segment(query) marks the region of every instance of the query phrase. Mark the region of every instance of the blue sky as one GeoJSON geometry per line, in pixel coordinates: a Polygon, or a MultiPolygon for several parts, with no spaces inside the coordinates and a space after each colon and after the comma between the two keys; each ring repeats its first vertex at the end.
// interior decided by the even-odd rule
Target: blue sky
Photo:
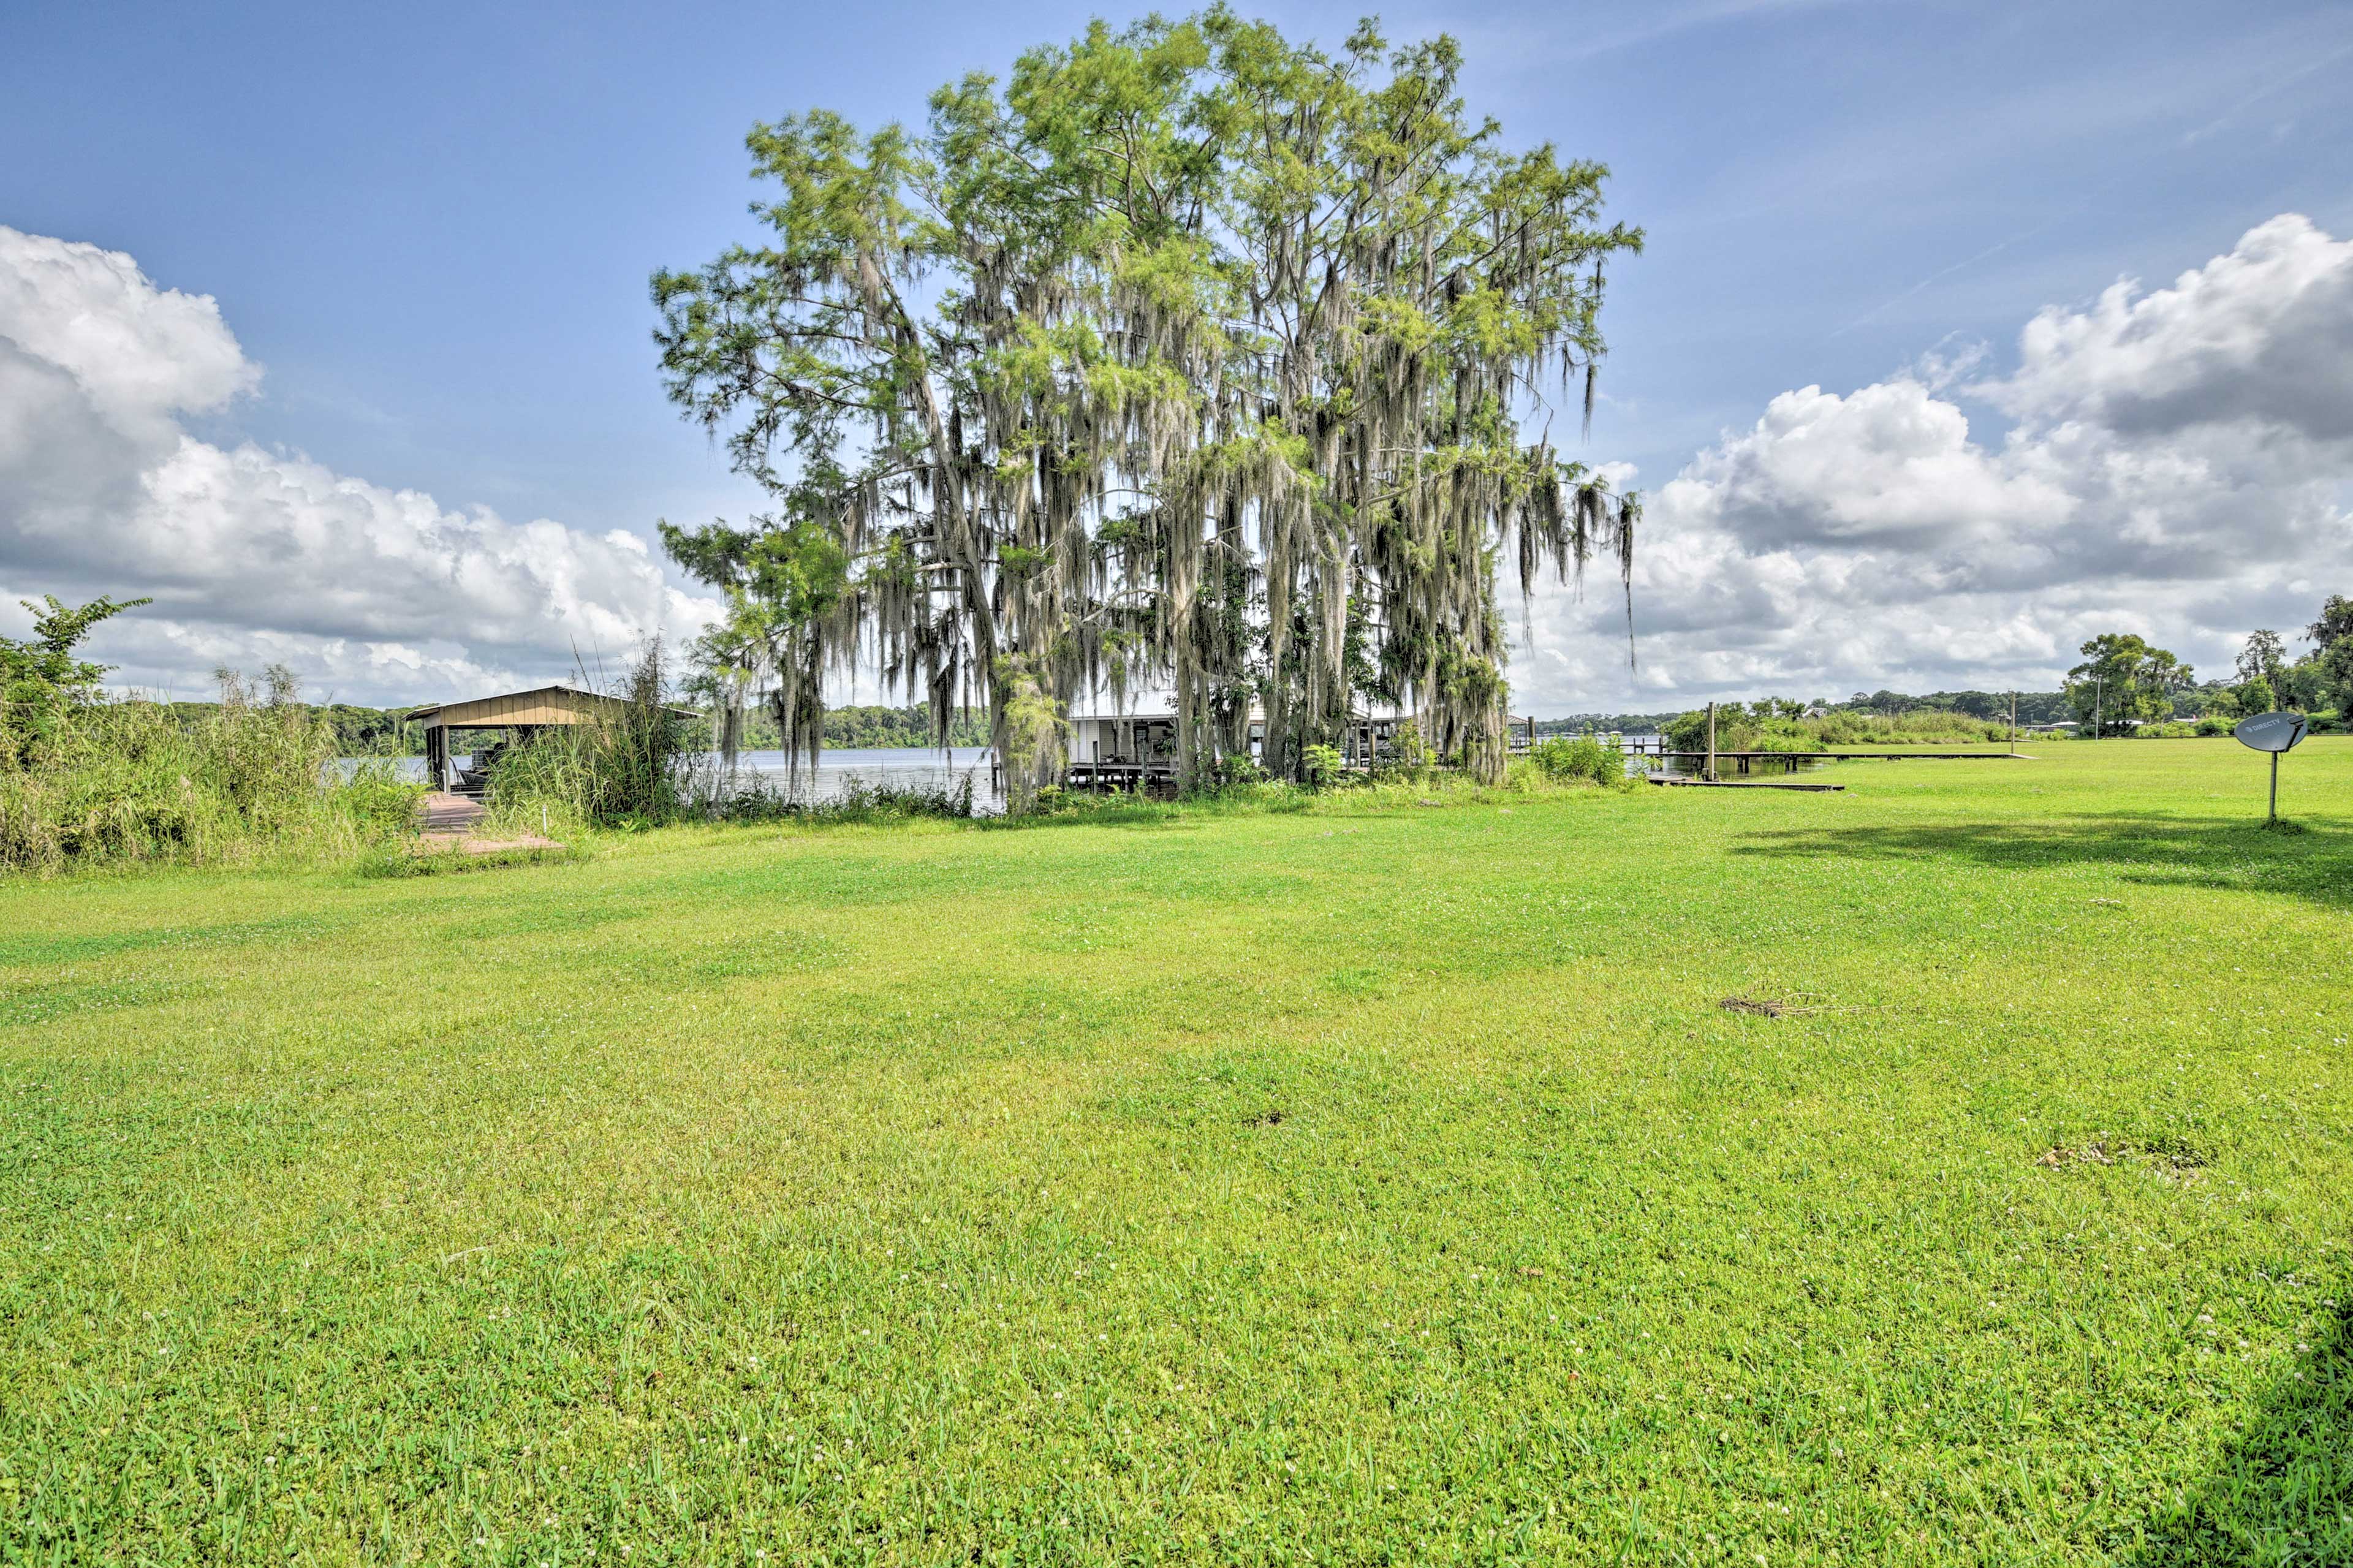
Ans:
{"type": "MultiPolygon", "coordinates": [[[[172,416],[192,440],[291,457],[391,492],[423,491],[446,513],[551,520],[588,537],[744,510],[754,499],[659,395],[644,280],[748,235],[743,134],[751,122],[823,104],[863,122],[918,117],[933,86],[1075,31],[1101,7],[16,5],[0,12],[0,226],[129,256],[156,289],[208,296],[250,368],[234,396],[183,400],[172,416]]],[[[1618,270],[1605,322],[1613,344],[1590,455],[1631,464],[1651,494],[1717,448],[1719,490],[1687,490],[1659,528],[1660,548],[1702,525],[1746,540],[1738,454],[1718,444],[1756,427],[1775,398],[1813,385],[1838,398],[1909,374],[1965,416],[1988,456],[2033,398],[1972,395],[1969,381],[2013,372],[2021,330],[2046,306],[2080,310],[2122,276],[2161,288],[2283,214],[2303,214],[2324,237],[2353,235],[2353,10],[2343,5],[1721,4],[1388,8],[1393,39],[1448,30],[1467,47],[1469,96],[1518,142],[1547,141],[1613,166],[1612,211],[1649,230],[1648,254],[1618,270]],[[1939,381],[1926,355],[1981,352],[1976,370],[1939,381]]],[[[1638,678],[1602,653],[1603,607],[1541,605],[1544,647],[1513,672],[1538,711],[1896,681],[2043,679],[2063,666],[2069,616],[2133,615],[2209,665],[2244,616],[2285,618],[2327,563],[2206,605],[2189,586],[2169,622],[2164,576],[2125,562],[2113,592],[2052,600],[2051,634],[1950,654],[1863,635],[1760,660],[1756,628],[1727,621],[1715,648],[1689,609],[1715,592],[1662,563],[1641,610],[1661,612],[1656,653],[1638,678]]],[[[285,621],[249,595],[222,601],[164,572],[173,637],[124,626],[106,650],[142,684],[196,688],[192,658],[319,651],[320,679],[354,700],[423,699],[475,674],[546,672],[545,628],[470,653],[465,616],[405,640],[442,653],[406,666],[351,655],[393,612],[285,621]]],[[[31,513],[0,514],[0,589],[99,592],[91,563],[33,542],[31,513]]],[[[2343,458],[2327,441],[2307,464],[2264,482],[2337,498],[2285,548],[2323,552],[2341,542],[2343,458]]],[[[1336,43],[1359,6],[1246,6],[1293,33],[1336,43]]],[[[1910,615],[1900,595],[1849,605],[1856,616],[1910,615]]]]}

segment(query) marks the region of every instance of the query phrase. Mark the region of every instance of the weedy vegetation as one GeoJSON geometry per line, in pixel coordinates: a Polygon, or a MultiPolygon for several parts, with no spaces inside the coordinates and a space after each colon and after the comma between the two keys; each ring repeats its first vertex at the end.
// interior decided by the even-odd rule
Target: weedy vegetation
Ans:
{"type": "Polygon", "coordinates": [[[233,670],[218,669],[219,702],[192,712],[154,701],[107,700],[99,687],[104,668],[82,659],[77,651],[93,626],[134,605],[104,599],[71,608],[52,597],[37,606],[32,639],[0,639],[0,875],[127,865],[246,865],[353,862],[413,836],[418,787],[399,782],[389,758],[337,767],[338,733],[328,714],[301,704],[292,673],[273,665],[258,689],[233,670]]]}

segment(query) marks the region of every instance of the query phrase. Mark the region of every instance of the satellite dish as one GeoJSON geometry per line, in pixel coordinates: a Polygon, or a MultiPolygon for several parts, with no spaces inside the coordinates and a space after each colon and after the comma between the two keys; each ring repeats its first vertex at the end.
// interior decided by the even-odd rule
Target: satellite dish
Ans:
{"type": "Polygon", "coordinates": [[[2302,714],[2282,711],[2274,711],[2242,721],[2234,729],[2234,736],[2242,744],[2260,752],[2280,753],[2291,750],[2307,735],[2307,720],[2302,714]]]}

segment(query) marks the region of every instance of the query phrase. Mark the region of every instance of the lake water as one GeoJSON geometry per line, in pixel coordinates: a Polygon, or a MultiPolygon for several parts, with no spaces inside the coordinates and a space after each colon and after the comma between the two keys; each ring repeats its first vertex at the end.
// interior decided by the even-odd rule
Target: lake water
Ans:
{"type": "MultiPolygon", "coordinates": [[[[814,781],[805,772],[793,791],[794,798],[813,804],[840,798],[853,779],[869,784],[953,788],[963,779],[971,779],[976,811],[992,812],[1003,809],[1001,796],[991,788],[988,748],[829,749],[822,753],[814,781]]],[[[781,793],[786,787],[788,774],[785,752],[776,751],[740,752],[737,761],[738,775],[750,775],[781,793]]],[[[421,756],[394,759],[399,776],[413,783],[426,781],[426,762],[421,756]]],[[[695,760],[705,768],[717,766],[716,753],[701,753],[695,760]]],[[[459,766],[470,765],[471,754],[459,754],[452,760],[459,766]]]]}
{"type": "MultiPolygon", "coordinates": [[[[929,748],[878,749],[835,749],[823,752],[815,783],[804,776],[794,792],[795,798],[814,804],[839,798],[851,780],[903,786],[954,788],[962,778],[972,778],[975,811],[988,814],[1003,811],[1002,795],[992,788],[987,747],[957,747],[944,751],[929,748]]],[[[779,791],[785,789],[787,773],[785,753],[776,750],[739,752],[738,773],[753,774],[779,791]]],[[[421,756],[395,759],[399,776],[414,783],[425,781],[425,762],[421,756]]],[[[1630,774],[1645,772],[1651,761],[1630,750],[1626,769],[1630,774]]],[[[700,753],[697,759],[703,766],[716,766],[716,753],[700,753]]],[[[470,765],[470,753],[453,759],[458,765],[470,765]]]]}
{"type": "MultiPolygon", "coordinates": [[[[795,798],[813,803],[839,798],[853,779],[871,784],[954,789],[964,779],[970,779],[976,812],[1002,811],[1002,796],[992,789],[988,747],[957,747],[954,748],[857,749],[828,750],[821,753],[817,777],[812,784],[805,771],[795,798]]],[[[740,752],[737,763],[738,772],[754,773],[774,788],[784,789],[788,774],[786,752],[771,751],[740,752]]],[[[703,762],[715,767],[716,755],[705,753],[703,762]]]]}

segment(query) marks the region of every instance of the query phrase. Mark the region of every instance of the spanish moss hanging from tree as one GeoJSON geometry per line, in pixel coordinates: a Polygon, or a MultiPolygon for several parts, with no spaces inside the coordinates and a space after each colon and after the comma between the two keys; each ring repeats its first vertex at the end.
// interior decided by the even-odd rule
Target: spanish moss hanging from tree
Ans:
{"type": "Polygon", "coordinates": [[[1460,49],[1447,37],[1393,49],[1366,22],[1332,56],[1219,7],[1176,23],[1156,18],[1024,54],[1005,83],[976,74],[934,93],[925,135],[893,125],[866,135],[823,110],[754,130],[747,144],[778,196],[755,207],[768,239],[652,281],[667,389],[777,501],[774,516],[662,533],[683,567],[727,591],[731,613],[702,651],[739,689],[763,689],[795,758],[816,763],[825,681],[863,666],[924,700],[937,724],[978,696],[1017,810],[1061,776],[1071,706],[1090,693],[1174,692],[1184,788],[1247,757],[1252,706],[1265,713],[1264,765],[1285,776],[1371,703],[1416,711],[1430,747],[1493,778],[1503,765],[1506,642],[1497,602],[1498,561],[1512,561],[1525,601],[1545,573],[1577,584],[1596,553],[1613,557],[1628,607],[1639,503],[1551,445],[1552,396],[1593,397],[1608,258],[1641,247],[1640,231],[1601,222],[1603,169],[1541,148],[1513,153],[1459,95],[1460,49]]]}

